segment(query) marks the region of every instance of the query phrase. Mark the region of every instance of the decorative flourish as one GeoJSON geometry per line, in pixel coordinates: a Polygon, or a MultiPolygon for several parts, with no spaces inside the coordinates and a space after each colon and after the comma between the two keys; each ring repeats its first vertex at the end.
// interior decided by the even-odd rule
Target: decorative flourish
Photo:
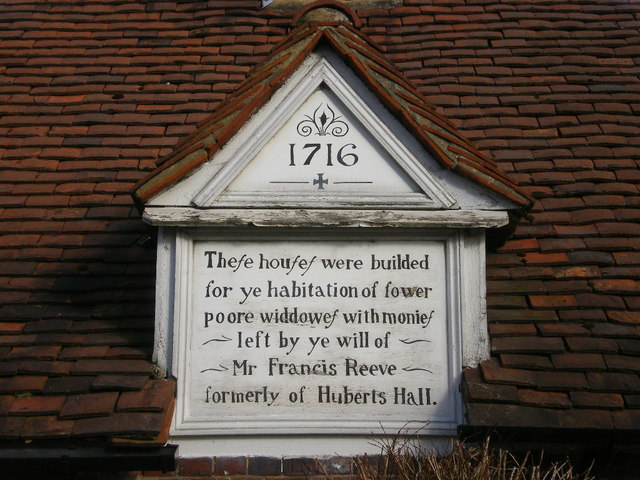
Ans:
{"type": "Polygon", "coordinates": [[[431,343],[431,341],[430,340],[422,339],[411,340],[407,338],[408,339],[400,339],[400,343],[401,342],[405,344],[411,344],[420,342],[424,342],[431,343]]]}
{"type": "Polygon", "coordinates": [[[219,368],[210,368],[202,370],[201,371],[200,373],[203,373],[208,371],[221,372],[229,370],[227,369],[229,368],[222,366],[224,365],[219,364],[219,368]]]}
{"type": "Polygon", "coordinates": [[[313,113],[313,116],[305,115],[306,119],[300,122],[297,126],[297,131],[300,136],[307,137],[313,133],[322,136],[331,135],[329,136],[341,137],[346,135],[349,129],[348,125],[343,121],[341,116],[336,115],[329,105],[320,104],[313,113]]]}
{"type": "Polygon", "coordinates": [[[422,368],[412,367],[404,367],[402,370],[406,372],[420,371],[424,371],[432,374],[434,373],[430,370],[422,368]]]}
{"type": "Polygon", "coordinates": [[[205,345],[211,342],[224,342],[231,341],[231,338],[227,337],[224,335],[222,335],[222,338],[214,338],[204,342],[202,345],[205,345]]]}

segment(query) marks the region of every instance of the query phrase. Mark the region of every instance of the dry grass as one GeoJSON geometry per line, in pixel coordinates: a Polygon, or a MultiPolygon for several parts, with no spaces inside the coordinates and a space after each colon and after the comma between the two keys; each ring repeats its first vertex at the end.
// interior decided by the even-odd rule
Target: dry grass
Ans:
{"type": "Polygon", "coordinates": [[[559,463],[545,463],[542,458],[534,459],[530,453],[519,459],[504,450],[490,448],[488,441],[478,446],[470,446],[456,441],[450,450],[445,454],[417,446],[415,442],[398,437],[381,444],[382,453],[381,460],[374,465],[368,457],[356,458],[356,469],[360,480],[595,480],[589,473],[577,473],[568,461],[559,463]]]}

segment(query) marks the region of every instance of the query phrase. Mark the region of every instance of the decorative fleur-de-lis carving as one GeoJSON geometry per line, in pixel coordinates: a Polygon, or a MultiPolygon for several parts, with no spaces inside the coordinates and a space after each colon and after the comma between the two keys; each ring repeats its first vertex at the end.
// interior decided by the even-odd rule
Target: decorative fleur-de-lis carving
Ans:
{"type": "Polygon", "coordinates": [[[297,131],[301,136],[306,137],[314,133],[321,136],[329,136],[341,137],[346,135],[349,129],[348,125],[343,121],[341,116],[335,114],[329,105],[320,104],[313,113],[313,116],[305,115],[305,120],[301,121],[297,126],[297,131]]]}

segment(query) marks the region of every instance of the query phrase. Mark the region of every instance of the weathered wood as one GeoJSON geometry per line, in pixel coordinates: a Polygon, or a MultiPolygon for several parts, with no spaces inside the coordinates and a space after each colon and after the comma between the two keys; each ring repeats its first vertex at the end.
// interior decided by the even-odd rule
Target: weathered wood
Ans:
{"type": "Polygon", "coordinates": [[[434,227],[451,228],[495,228],[508,224],[508,214],[503,211],[468,211],[463,210],[445,211],[400,211],[382,210],[378,211],[352,210],[303,210],[257,209],[253,210],[233,209],[218,210],[214,209],[202,210],[191,208],[169,207],[147,207],[143,216],[144,220],[151,225],[174,226],[252,226],[286,227],[383,227],[406,228],[434,227]]]}

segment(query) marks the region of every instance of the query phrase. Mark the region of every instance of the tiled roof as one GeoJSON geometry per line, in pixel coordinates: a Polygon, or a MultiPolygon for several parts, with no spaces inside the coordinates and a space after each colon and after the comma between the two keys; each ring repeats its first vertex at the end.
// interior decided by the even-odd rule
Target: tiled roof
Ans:
{"type": "MultiPolygon", "coordinates": [[[[46,438],[155,436],[169,413],[172,383],[152,379],[154,260],[153,230],[142,223],[128,191],[198,127],[290,31],[292,13],[260,8],[259,0],[136,2],[120,0],[57,2],[4,0],[0,2],[0,404],[0,431],[6,441],[46,438]]],[[[357,9],[362,29],[436,110],[424,118],[449,119],[459,133],[496,162],[508,178],[535,199],[532,212],[520,222],[511,240],[488,257],[489,315],[493,359],[466,374],[469,421],[475,424],[522,425],[634,429],[640,427],[640,242],[638,181],[640,177],[640,4],[610,0],[472,1],[439,2],[408,0],[401,7],[357,9]]],[[[335,35],[358,35],[343,26],[335,35]]]]}

